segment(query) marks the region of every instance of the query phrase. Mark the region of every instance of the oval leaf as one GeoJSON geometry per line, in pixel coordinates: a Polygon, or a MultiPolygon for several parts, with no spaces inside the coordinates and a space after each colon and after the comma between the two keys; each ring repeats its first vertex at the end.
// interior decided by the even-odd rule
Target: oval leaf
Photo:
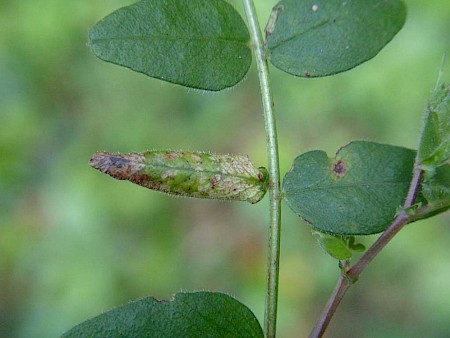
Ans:
{"type": "Polygon", "coordinates": [[[265,168],[255,168],[247,156],[216,154],[201,152],[173,151],[148,151],[143,153],[117,154],[102,152],[94,154],[90,161],[91,166],[119,180],[128,180],[136,184],[155,190],[175,195],[201,198],[247,201],[255,203],[261,200],[267,191],[268,173],[265,168]]]}
{"type": "Polygon", "coordinates": [[[266,31],[267,37],[267,46],[271,63],[278,68],[293,75],[304,77],[317,77],[331,75],[348,70],[372,58],[391,40],[404,24],[406,17],[406,8],[403,2],[399,0],[309,0],[305,1],[291,0],[286,0],[278,3],[274,9],[277,13],[276,22],[272,16],[270,23],[272,30],[266,31]]]}
{"type": "Polygon", "coordinates": [[[327,234],[316,232],[318,236],[318,242],[321,247],[332,257],[336,259],[341,260],[349,259],[352,257],[352,253],[349,247],[346,242],[343,238],[327,234]]]}
{"type": "Polygon", "coordinates": [[[293,167],[285,176],[283,184],[284,198],[292,210],[319,231],[339,235],[362,235],[380,232],[387,228],[395,216],[398,207],[402,205],[406,196],[412,175],[415,155],[415,151],[399,147],[368,142],[359,141],[353,142],[339,150],[334,159],[328,158],[324,151],[312,151],[299,156],[295,159],[293,167]]]}
{"type": "Polygon", "coordinates": [[[159,301],[153,298],[142,299],[117,308],[79,324],[63,335],[63,337],[184,337],[263,337],[262,329],[254,315],[247,307],[230,296],[221,293],[205,292],[197,292],[193,293],[177,293],[172,301],[159,301]]]}
{"type": "Polygon", "coordinates": [[[251,51],[248,45],[250,39],[247,28],[241,17],[231,5],[221,0],[144,0],[115,11],[92,27],[89,33],[89,44],[94,54],[103,60],[129,68],[155,78],[189,87],[217,91],[234,85],[243,79],[251,64],[251,51]]]}

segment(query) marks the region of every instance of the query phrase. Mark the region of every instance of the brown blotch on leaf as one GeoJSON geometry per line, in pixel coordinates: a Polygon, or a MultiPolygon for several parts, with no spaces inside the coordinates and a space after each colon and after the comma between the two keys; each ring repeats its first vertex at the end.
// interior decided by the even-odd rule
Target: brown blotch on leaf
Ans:
{"type": "Polygon", "coordinates": [[[308,71],[306,71],[305,70],[304,75],[306,78],[311,78],[312,77],[312,73],[308,71]]]}
{"type": "Polygon", "coordinates": [[[162,186],[163,186],[163,182],[159,180],[153,180],[149,175],[136,172],[125,179],[127,179],[132,182],[136,184],[150,189],[157,190],[165,192],[167,192],[167,189],[163,189],[162,186]]]}
{"type": "Polygon", "coordinates": [[[210,187],[211,189],[215,189],[217,185],[220,180],[220,176],[218,175],[217,174],[214,178],[210,178],[209,181],[211,185],[210,187]]]}
{"type": "Polygon", "coordinates": [[[113,154],[105,152],[98,152],[93,155],[89,162],[90,166],[117,179],[122,180],[129,179],[130,176],[142,168],[143,164],[142,165],[143,160],[142,155],[138,154],[129,154],[125,155],[119,154],[113,154]]]}
{"type": "Polygon", "coordinates": [[[333,165],[332,170],[335,175],[339,178],[343,177],[345,174],[347,169],[344,161],[340,160],[337,160],[333,165]]]}

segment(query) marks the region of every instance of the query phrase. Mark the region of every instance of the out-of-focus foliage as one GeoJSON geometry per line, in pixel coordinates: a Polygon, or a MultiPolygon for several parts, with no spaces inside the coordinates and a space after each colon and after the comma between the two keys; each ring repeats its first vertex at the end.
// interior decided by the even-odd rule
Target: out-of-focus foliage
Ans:
{"type": "MultiPolygon", "coordinates": [[[[161,195],[125,182],[114,181],[90,168],[87,163],[92,153],[103,150],[121,152],[142,151],[147,149],[202,150],[250,155],[255,165],[266,166],[262,115],[254,66],[246,81],[235,89],[208,95],[150,79],[122,68],[99,61],[86,47],[88,29],[103,16],[133,1],[112,1],[2,0],[0,9],[0,337],[54,337],[78,323],[111,308],[146,295],[168,300],[176,291],[205,289],[230,293],[252,309],[261,321],[263,315],[266,261],[267,199],[256,205],[177,198],[161,195]]],[[[318,148],[333,153],[337,147],[356,138],[415,148],[425,105],[436,80],[442,53],[450,48],[450,2],[407,0],[409,16],[403,30],[375,59],[347,73],[324,79],[306,80],[290,77],[277,70],[272,70],[280,137],[282,172],[286,172],[297,154],[318,148]]],[[[450,298],[442,283],[450,280],[450,263],[447,258],[450,239],[449,213],[409,226],[387,247],[348,294],[330,327],[329,337],[416,337],[450,336],[449,318],[450,298]]],[[[280,280],[279,335],[283,337],[307,335],[332,289],[339,273],[335,261],[323,253],[310,231],[288,208],[284,207],[280,280]]],[[[258,11],[264,23],[274,3],[259,2],[258,11]]],[[[232,2],[242,14],[241,4],[238,0],[232,2]]],[[[450,78],[448,65],[445,79],[450,78]]]]}

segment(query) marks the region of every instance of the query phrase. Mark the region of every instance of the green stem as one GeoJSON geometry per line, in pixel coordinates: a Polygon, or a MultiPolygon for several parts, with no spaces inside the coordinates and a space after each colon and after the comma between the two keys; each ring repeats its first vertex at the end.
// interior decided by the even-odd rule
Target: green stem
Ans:
{"type": "Polygon", "coordinates": [[[279,261],[280,247],[281,213],[281,202],[279,160],[275,113],[269,77],[268,63],[266,58],[261,30],[258,21],[253,1],[251,0],[242,0],[245,10],[252,39],[260,83],[264,113],[266,137],[268,160],[268,169],[271,182],[269,194],[270,200],[270,217],[269,238],[268,259],[267,282],[265,314],[264,325],[266,337],[275,337],[276,331],[278,292],[279,261]]]}

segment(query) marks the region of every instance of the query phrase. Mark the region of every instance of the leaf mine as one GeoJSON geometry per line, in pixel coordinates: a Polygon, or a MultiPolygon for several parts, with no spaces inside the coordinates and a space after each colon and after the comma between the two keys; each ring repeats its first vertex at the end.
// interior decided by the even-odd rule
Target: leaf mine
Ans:
{"type": "Polygon", "coordinates": [[[247,156],[216,154],[201,152],[173,151],[149,151],[142,153],[117,154],[101,152],[94,154],[89,162],[90,166],[119,180],[127,180],[150,189],[174,195],[199,198],[247,201],[251,203],[256,203],[262,199],[267,191],[268,179],[268,172],[264,167],[256,168],[247,156]]]}

